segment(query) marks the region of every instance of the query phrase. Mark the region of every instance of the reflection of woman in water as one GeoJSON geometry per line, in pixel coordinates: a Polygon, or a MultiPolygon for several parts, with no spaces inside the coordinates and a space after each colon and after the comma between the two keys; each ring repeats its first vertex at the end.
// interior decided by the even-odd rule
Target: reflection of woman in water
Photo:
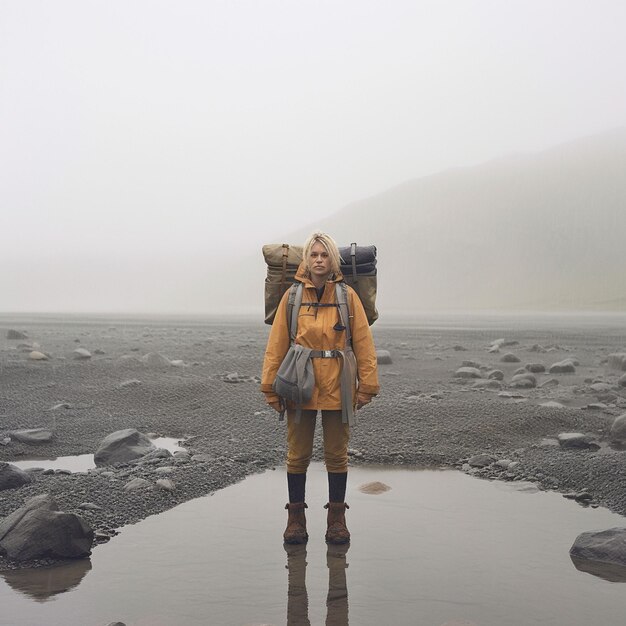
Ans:
{"type": "MultiPolygon", "coordinates": [[[[312,456],[313,440],[317,413],[321,409],[325,459],[329,487],[327,543],[345,544],[351,539],[345,520],[345,499],[348,459],[349,418],[354,408],[359,409],[370,402],[379,391],[376,354],[365,312],[358,296],[350,287],[346,285],[349,320],[344,322],[337,303],[336,284],[343,281],[337,245],[329,235],[315,232],[304,245],[303,260],[295,277],[303,286],[302,304],[298,315],[296,343],[314,351],[312,360],[315,379],[315,387],[311,400],[303,405],[300,416],[293,405],[287,405],[287,471],[289,498],[287,527],[284,533],[284,542],[295,544],[305,543],[308,538],[305,515],[305,491],[306,473],[312,456]],[[356,381],[344,382],[344,402],[342,411],[342,372],[347,335],[345,324],[349,323],[352,348],[356,361],[356,381]]],[[[287,318],[288,290],[281,300],[269,337],[264,360],[261,390],[265,393],[267,402],[277,411],[281,411],[281,400],[272,387],[278,369],[289,348],[290,342],[287,318]]]]}

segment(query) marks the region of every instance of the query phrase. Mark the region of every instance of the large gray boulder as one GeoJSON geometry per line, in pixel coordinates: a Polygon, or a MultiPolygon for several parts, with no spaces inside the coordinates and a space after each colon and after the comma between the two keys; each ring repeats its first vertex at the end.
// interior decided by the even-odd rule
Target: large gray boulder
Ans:
{"type": "Polygon", "coordinates": [[[626,580],[626,528],[615,527],[606,530],[585,532],[578,535],[570,549],[570,555],[577,568],[609,580],[621,581],[626,580]]]}
{"type": "Polygon", "coordinates": [[[156,448],[150,439],[145,435],[134,429],[129,428],[112,433],[103,439],[100,443],[94,457],[95,465],[100,466],[111,465],[119,463],[126,463],[140,458],[152,451],[156,448]]]}
{"type": "Polygon", "coordinates": [[[53,438],[54,434],[51,430],[42,428],[37,428],[35,429],[25,429],[12,431],[8,434],[11,438],[22,443],[29,444],[40,444],[50,442],[53,438]]]}
{"type": "Polygon", "coordinates": [[[0,462],[0,491],[17,488],[32,481],[28,473],[13,465],[4,462],[0,462]]]}
{"type": "Polygon", "coordinates": [[[59,511],[56,503],[49,494],[42,494],[27,501],[24,506],[7,516],[0,524],[0,550],[10,558],[18,560],[27,560],[44,557],[63,558],[76,558],[90,555],[94,533],[90,526],[78,515],[59,511]]]}

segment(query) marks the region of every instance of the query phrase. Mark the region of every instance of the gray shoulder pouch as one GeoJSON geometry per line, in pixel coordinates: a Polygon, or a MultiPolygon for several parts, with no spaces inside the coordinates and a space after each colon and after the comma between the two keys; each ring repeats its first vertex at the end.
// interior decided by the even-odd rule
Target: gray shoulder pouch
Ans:
{"type": "Polygon", "coordinates": [[[311,361],[311,349],[297,344],[292,344],[279,367],[273,386],[274,391],[282,398],[295,404],[297,408],[297,421],[299,421],[301,406],[311,400],[315,384],[314,372],[311,361]]]}

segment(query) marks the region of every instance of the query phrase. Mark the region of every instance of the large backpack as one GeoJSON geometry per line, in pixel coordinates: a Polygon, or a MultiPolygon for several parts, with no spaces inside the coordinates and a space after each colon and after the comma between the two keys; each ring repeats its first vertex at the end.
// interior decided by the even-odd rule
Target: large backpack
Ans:
{"type": "MultiPolygon", "coordinates": [[[[379,316],[375,304],[377,291],[376,246],[360,246],[353,243],[349,246],[339,248],[341,259],[341,264],[340,268],[346,283],[354,289],[362,302],[369,324],[373,324],[379,316]]],[[[279,304],[284,293],[295,281],[295,275],[302,260],[302,247],[285,244],[272,244],[263,246],[263,253],[267,266],[267,276],[265,282],[265,324],[272,324],[279,304]]]]}

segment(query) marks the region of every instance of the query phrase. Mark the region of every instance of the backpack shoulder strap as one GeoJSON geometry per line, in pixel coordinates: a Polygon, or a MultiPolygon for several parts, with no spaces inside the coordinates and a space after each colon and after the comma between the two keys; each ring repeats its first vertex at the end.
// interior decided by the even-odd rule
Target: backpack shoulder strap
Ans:
{"type": "Polygon", "coordinates": [[[346,347],[351,346],[352,344],[350,320],[350,312],[348,302],[348,289],[346,283],[342,281],[335,284],[337,303],[342,324],[346,330],[346,347]]]}
{"type": "Polygon", "coordinates": [[[287,315],[287,320],[290,343],[294,343],[296,338],[299,312],[301,306],[303,294],[303,286],[301,282],[298,282],[291,285],[289,291],[287,315]]]}

